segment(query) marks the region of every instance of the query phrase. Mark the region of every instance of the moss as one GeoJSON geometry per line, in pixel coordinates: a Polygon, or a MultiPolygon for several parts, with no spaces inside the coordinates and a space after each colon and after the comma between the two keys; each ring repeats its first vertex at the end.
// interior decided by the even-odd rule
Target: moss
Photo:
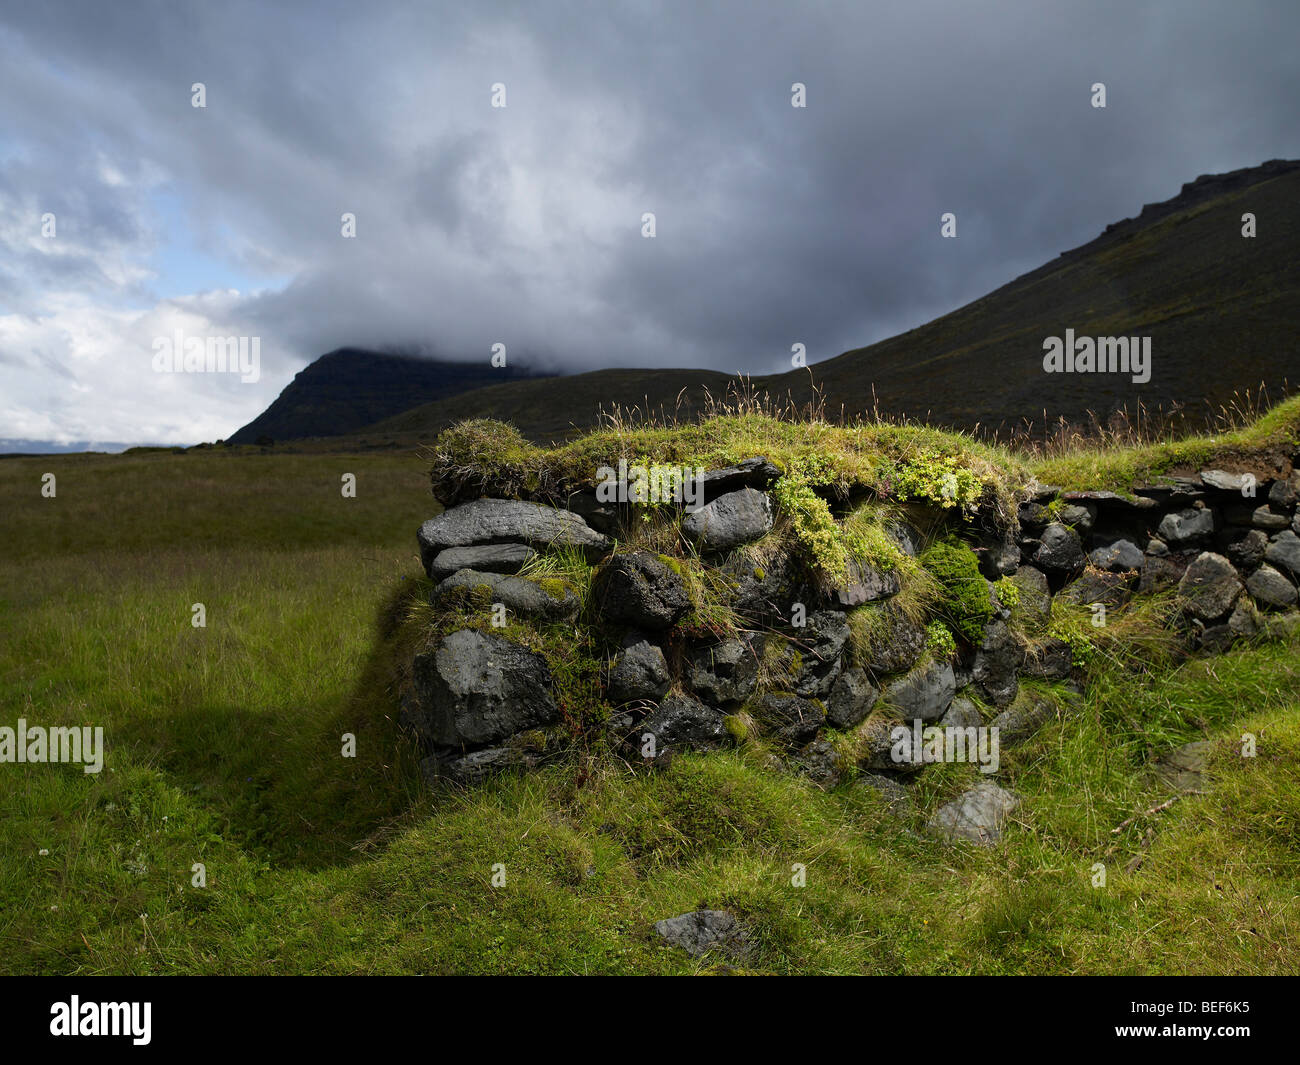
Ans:
{"type": "Polygon", "coordinates": [[[995,582],[996,593],[1000,602],[1006,607],[1014,611],[1020,605],[1020,590],[1016,583],[1009,576],[1004,576],[995,582]]]}
{"type": "Polygon", "coordinates": [[[993,613],[986,581],[979,570],[978,561],[971,548],[954,538],[933,544],[921,557],[922,563],[938,582],[942,590],[938,611],[954,630],[970,643],[977,644],[983,639],[984,630],[993,613]]]}
{"type": "Polygon", "coordinates": [[[749,736],[749,728],[744,718],[740,715],[732,714],[724,717],[724,726],[737,745],[743,744],[749,736]]]}
{"type": "Polygon", "coordinates": [[[558,578],[542,578],[534,582],[551,598],[555,600],[563,600],[571,590],[567,582],[558,578]]]}

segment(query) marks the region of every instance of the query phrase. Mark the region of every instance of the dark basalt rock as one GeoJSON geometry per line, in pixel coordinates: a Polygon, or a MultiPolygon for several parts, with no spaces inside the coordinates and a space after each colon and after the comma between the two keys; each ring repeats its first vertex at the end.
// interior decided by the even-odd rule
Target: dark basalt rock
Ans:
{"type": "Polygon", "coordinates": [[[652,631],[664,630],[672,626],[691,605],[680,575],[655,556],[643,550],[613,556],[596,574],[591,589],[592,600],[603,617],[610,621],[652,631]]]}

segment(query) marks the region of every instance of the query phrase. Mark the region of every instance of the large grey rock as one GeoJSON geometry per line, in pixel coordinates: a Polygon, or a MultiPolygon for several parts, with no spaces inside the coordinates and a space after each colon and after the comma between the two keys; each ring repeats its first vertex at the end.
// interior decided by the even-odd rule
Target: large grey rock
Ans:
{"type": "Polygon", "coordinates": [[[806,620],[806,625],[795,638],[798,646],[788,645],[780,660],[781,666],[791,675],[791,686],[796,693],[804,696],[827,695],[842,670],[842,651],[851,634],[845,614],[830,609],[813,612],[806,620]]]}
{"type": "Polygon", "coordinates": [[[796,764],[803,773],[815,783],[824,788],[833,788],[841,781],[846,767],[843,764],[843,757],[831,742],[825,739],[816,739],[801,750],[797,755],[796,764]]]}
{"type": "Polygon", "coordinates": [[[692,656],[687,679],[691,688],[697,696],[715,707],[733,708],[744,702],[754,691],[757,683],[758,661],[755,651],[747,640],[730,639],[708,647],[698,649],[692,656]]]}
{"type": "Polygon", "coordinates": [[[669,696],[663,700],[652,714],[643,721],[637,731],[638,737],[648,734],[655,736],[656,759],[674,750],[715,748],[731,743],[731,737],[725,726],[725,717],[721,712],[689,696],[669,696]]]}
{"type": "Polygon", "coordinates": [[[1283,512],[1294,508],[1300,499],[1300,472],[1294,472],[1288,477],[1273,481],[1268,494],[1268,502],[1276,509],[1283,512]]]}
{"type": "Polygon", "coordinates": [[[1121,539],[1107,546],[1094,549],[1088,557],[1091,564],[1103,570],[1116,571],[1134,571],[1140,568],[1144,559],[1144,553],[1137,545],[1127,539],[1121,539]]]}
{"type": "Polygon", "coordinates": [[[1246,580],[1246,587],[1251,596],[1258,602],[1269,607],[1286,608],[1297,604],[1297,588],[1291,581],[1271,565],[1263,564],[1246,580]]]}
{"type": "Polygon", "coordinates": [[[460,570],[440,582],[434,591],[434,601],[441,603],[446,602],[458,592],[473,594],[477,589],[484,588],[492,603],[502,603],[507,609],[524,616],[552,621],[573,620],[581,610],[581,600],[567,583],[560,581],[541,583],[522,577],[496,573],[483,573],[470,570],[460,570]]]}
{"type": "Polygon", "coordinates": [[[436,647],[417,654],[413,661],[412,676],[416,699],[402,708],[402,720],[426,746],[455,747],[491,745],[515,733],[554,722],[560,715],[551,693],[552,677],[542,657],[497,635],[464,628],[442,638],[436,647]]]}
{"type": "Polygon", "coordinates": [[[1234,537],[1228,544],[1224,551],[1225,555],[1240,572],[1249,572],[1258,567],[1264,559],[1269,542],[1267,534],[1257,529],[1251,529],[1234,537]]]}
{"type": "Polygon", "coordinates": [[[1010,813],[1020,804],[1020,800],[1012,793],[990,782],[982,782],[938,810],[928,823],[931,830],[951,840],[966,840],[981,845],[991,845],[1000,838],[1003,826],[1010,813]]]}
{"type": "Polygon", "coordinates": [[[869,647],[854,647],[859,663],[877,677],[909,669],[921,655],[927,640],[926,630],[892,602],[888,601],[881,606],[868,606],[860,609],[878,611],[882,614],[871,627],[877,634],[869,647]]]}
{"type": "Polygon", "coordinates": [[[441,551],[432,559],[428,571],[430,576],[435,579],[445,578],[460,570],[471,570],[504,574],[515,574],[531,559],[536,556],[536,551],[525,545],[512,543],[451,548],[441,551]]]}
{"type": "Polygon", "coordinates": [[[706,471],[703,478],[703,493],[705,503],[720,496],[746,488],[763,490],[771,486],[782,474],[781,468],[764,457],[756,457],[722,469],[706,471]]]}
{"type": "Polygon", "coordinates": [[[1159,527],[1159,536],[1170,546],[1182,546],[1208,538],[1214,531],[1214,513],[1207,508],[1190,508],[1178,512],[1167,514],[1161,521],[1159,527]]]}
{"type": "Polygon", "coordinates": [[[834,595],[840,606],[853,607],[892,596],[901,590],[901,580],[896,570],[882,571],[853,560],[849,565],[849,575],[846,584],[834,590],[834,595]]]}
{"type": "Polygon", "coordinates": [[[903,719],[908,721],[917,719],[927,722],[939,719],[949,707],[956,692],[956,685],[952,665],[947,662],[928,661],[919,665],[907,674],[888,685],[885,689],[882,696],[889,705],[895,708],[903,719]]]}
{"type": "Polygon", "coordinates": [[[607,694],[609,701],[616,705],[637,701],[656,701],[663,698],[671,685],[671,676],[662,650],[643,636],[636,634],[629,638],[610,673],[607,694]]]}
{"type": "Polygon", "coordinates": [[[787,743],[802,744],[812,739],[816,733],[826,723],[826,709],[822,702],[787,693],[768,693],[759,696],[750,703],[750,710],[755,720],[766,730],[771,732],[779,739],[787,743]]]}
{"type": "Polygon", "coordinates": [[[649,630],[662,630],[670,627],[689,609],[690,601],[680,576],[656,556],[643,550],[613,556],[597,573],[592,583],[591,596],[595,608],[606,621],[649,630]]]}
{"type": "Polygon", "coordinates": [[[521,543],[536,547],[572,547],[582,549],[590,558],[600,557],[612,546],[607,538],[594,530],[577,514],[531,502],[496,499],[478,499],[446,511],[421,525],[418,535],[422,562],[428,572],[435,557],[448,548],[487,544],[521,543]]]}
{"type": "Polygon", "coordinates": [[[861,667],[853,666],[842,671],[832,687],[826,701],[827,721],[836,728],[849,729],[864,720],[879,698],[880,689],[874,685],[861,667]]]}
{"type": "Polygon", "coordinates": [[[729,596],[729,604],[743,618],[761,625],[790,622],[792,605],[797,602],[806,605],[816,601],[817,595],[800,563],[788,554],[778,555],[760,564],[743,552],[737,552],[728,557],[719,570],[734,586],[729,596]]]}
{"type": "Polygon", "coordinates": [[[1252,513],[1252,526],[1268,531],[1275,531],[1285,529],[1289,526],[1291,519],[1288,515],[1272,511],[1268,505],[1262,505],[1252,513]]]}
{"type": "Polygon", "coordinates": [[[1202,552],[1189,567],[1179,583],[1178,590],[1188,612],[1202,621],[1211,621],[1227,615],[1241,593],[1243,585],[1236,571],[1225,557],[1211,552],[1202,552]]]}
{"type": "Polygon", "coordinates": [[[656,922],[654,927],[659,936],[669,943],[684,950],[694,957],[701,957],[711,952],[734,961],[744,960],[752,951],[752,943],[748,929],[731,914],[725,911],[707,909],[682,914],[678,916],[656,922]]]}
{"type": "Polygon", "coordinates": [[[1219,490],[1234,493],[1239,495],[1244,487],[1249,483],[1244,475],[1231,473],[1220,470],[1207,470],[1200,473],[1200,480],[1205,486],[1219,490]]]}
{"type": "Polygon", "coordinates": [[[1288,529],[1275,537],[1265,551],[1265,557],[1268,561],[1289,571],[1294,575],[1300,576],[1300,536],[1288,529]]]}
{"type": "Polygon", "coordinates": [[[1047,576],[1040,570],[1032,566],[1021,566],[1011,578],[1019,592],[1018,612],[1033,623],[1045,622],[1050,617],[1051,607],[1051,595],[1047,576]]]}
{"type": "Polygon", "coordinates": [[[682,521],[682,532],[703,551],[721,552],[759,539],[771,529],[773,522],[772,508],[769,498],[765,493],[752,488],[745,488],[718,497],[701,508],[686,515],[682,521]]]}
{"type": "Polygon", "coordinates": [[[1045,528],[1040,539],[1040,545],[1034,553],[1033,558],[1034,564],[1042,568],[1062,572],[1073,572],[1083,567],[1085,559],[1079,534],[1073,529],[1059,522],[1053,522],[1045,528]]]}
{"type": "Polygon", "coordinates": [[[1072,652],[1068,642],[1054,637],[1049,637],[1036,643],[1027,655],[1022,670],[1023,675],[1037,679],[1061,679],[1069,676],[1072,666],[1072,652]]]}
{"type": "Polygon", "coordinates": [[[1022,742],[1036,733],[1043,725],[1056,716],[1057,708],[1054,704],[1026,690],[1020,694],[1014,703],[996,716],[989,726],[998,728],[1000,745],[1008,747],[1022,742]]]}
{"type": "Polygon", "coordinates": [[[1131,594],[1130,578],[1121,572],[1108,572],[1097,570],[1088,570],[1060,591],[1058,598],[1081,605],[1104,604],[1108,606],[1120,606],[1127,601],[1131,594]]]}
{"type": "Polygon", "coordinates": [[[939,720],[938,725],[945,728],[977,728],[983,726],[983,720],[979,710],[971,700],[959,696],[955,698],[947,710],[939,720]]]}
{"type": "Polygon", "coordinates": [[[1085,534],[1092,530],[1097,518],[1097,508],[1095,504],[1089,503],[1079,504],[1075,503],[1061,507],[1059,517],[1061,522],[1076,529],[1081,534],[1085,534]]]}
{"type": "Polygon", "coordinates": [[[1018,672],[1025,660],[1025,648],[1004,621],[994,620],[986,626],[983,640],[976,652],[972,669],[972,679],[995,706],[1006,706],[1013,702],[1018,691],[1018,672]]]}

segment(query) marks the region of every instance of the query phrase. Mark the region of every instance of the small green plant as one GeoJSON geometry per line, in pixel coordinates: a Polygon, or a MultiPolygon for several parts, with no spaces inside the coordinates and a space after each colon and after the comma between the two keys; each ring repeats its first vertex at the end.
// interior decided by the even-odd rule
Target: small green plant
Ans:
{"type": "Polygon", "coordinates": [[[951,631],[944,622],[936,619],[927,625],[927,647],[937,659],[945,659],[956,653],[956,641],[951,631]]]}
{"type": "Polygon", "coordinates": [[[998,581],[994,582],[998,599],[1006,608],[1014,610],[1020,604],[1020,590],[1016,583],[1008,576],[1002,576],[998,581]]]}
{"type": "Polygon", "coordinates": [[[959,508],[973,512],[977,508],[983,493],[984,483],[962,460],[961,456],[943,452],[936,448],[924,447],[892,469],[888,482],[894,496],[901,501],[921,500],[947,508],[959,508]]]}
{"type": "Polygon", "coordinates": [[[986,581],[979,570],[978,561],[970,548],[953,538],[932,545],[921,557],[922,563],[938,582],[942,590],[938,606],[941,617],[959,634],[970,643],[978,643],[983,639],[984,629],[992,616],[993,610],[986,581]]]}

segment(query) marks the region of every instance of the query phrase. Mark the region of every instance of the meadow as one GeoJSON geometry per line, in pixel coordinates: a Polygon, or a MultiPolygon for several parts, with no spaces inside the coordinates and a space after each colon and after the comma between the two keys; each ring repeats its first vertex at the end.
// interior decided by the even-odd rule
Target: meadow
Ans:
{"type": "MultiPolygon", "coordinates": [[[[17,974],[687,973],[719,970],[659,941],[652,922],[703,906],[730,910],[754,926],[758,948],[745,971],[779,973],[1300,973],[1300,687],[1296,637],[1261,639],[1222,657],[1140,668],[1101,656],[1082,710],[1003,755],[1002,781],[1025,799],[1002,844],[992,849],[945,845],[888,811],[876,791],[850,783],[830,791],[769,766],[759,750],[683,757],[653,773],[586,751],[525,776],[502,776],[472,790],[431,792],[420,786],[414,749],[397,728],[387,633],[395,609],[422,580],[414,531],[435,510],[426,461],[413,452],[276,454],[223,449],[0,459],[0,724],[103,725],[107,738],[106,770],[91,776],[75,765],[0,765],[0,973],[17,974]],[[1170,794],[1152,765],[1178,743],[1210,740],[1203,786],[1155,813],[1170,794]],[[1241,757],[1242,733],[1257,737],[1257,757],[1241,757]],[[57,475],[56,497],[40,495],[45,472],[57,475]],[[355,499],[339,491],[344,473],[356,474],[355,499]],[[356,757],[343,757],[344,733],[356,736],[356,757]],[[793,865],[806,865],[806,886],[791,884],[793,865]]],[[[917,807],[927,811],[970,784],[971,765],[930,768],[915,787],[917,807]]],[[[1105,470],[1134,465],[1131,457],[1110,456],[1105,470]]]]}

